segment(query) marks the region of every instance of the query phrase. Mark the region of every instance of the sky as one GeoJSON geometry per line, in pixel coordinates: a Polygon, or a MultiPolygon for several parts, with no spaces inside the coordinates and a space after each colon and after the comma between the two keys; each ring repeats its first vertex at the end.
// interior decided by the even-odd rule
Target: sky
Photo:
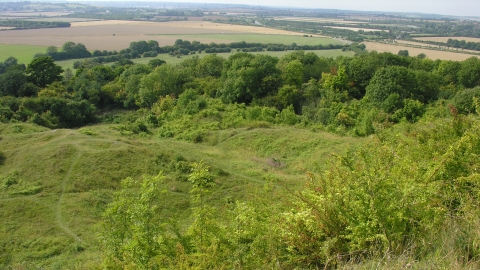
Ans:
{"type": "Polygon", "coordinates": [[[166,2],[184,2],[207,3],[243,4],[253,5],[270,6],[300,7],[351,10],[374,11],[385,11],[408,12],[414,12],[434,14],[465,16],[480,16],[480,0],[382,0],[294,0],[231,0],[229,1],[223,0],[166,0],[166,2]]]}

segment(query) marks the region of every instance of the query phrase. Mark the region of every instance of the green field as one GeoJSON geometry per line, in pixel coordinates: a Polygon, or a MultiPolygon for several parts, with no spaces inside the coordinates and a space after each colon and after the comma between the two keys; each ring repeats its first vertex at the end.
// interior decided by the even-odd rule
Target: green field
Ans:
{"type": "Polygon", "coordinates": [[[340,44],[344,44],[344,42],[330,38],[320,37],[305,37],[301,34],[295,35],[288,35],[266,34],[234,34],[228,33],[230,34],[201,34],[171,35],[160,35],[163,36],[175,37],[179,39],[192,41],[200,39],[225,40],[225,43],[245,41],[251,43],[269,43],[286,44],[290,44],[295,43],[299,45],[317,45],[340,44]]]}
{"type": "Polygon", "coordinates": [[[42,46],[17,45],[9,44],[0,44],[0,61],[2,62],[9,57],[12,56],[18,59],[18,62],[24,64],[28,64],[33,58],[35,54],[40,53],[46,53],[46,47],[42,46]]]}
{"type": "Polygon", "coordinates": [[[102,252],[99,242],[97,225],[106,204],[110,201],[113,190],[119,187],[119,181],[129,176],[139,179],[142,174],[156,175],[161,170],[167,176],[162,186],[166,191],[161,199],[160,218],[175,217],[182,221],[189,218],[189,191],[191,186],[185,179],[185,175],[171,168],[182,168],[193,162],[203,160],[213,168],[217,175],[209,202],[218,208],[228,200],[247,198],[268,182],[273,182],[278,196],[285,193],[284,187],[295,189],[301,188],[306,180],[304,168],[313,171],[321,170],[333,153],[343,152],[351,146],[359,144],[363,140],[290,127],[282,127],[247,129],[229,129],[212,132],[208,141],[200,144],[171,139],[159,139],[153,129],[148,137],[124,137],[107,124],[88,127],[88,131],[63,129],[51,130],[31,124],[0,124],[0,147],[5,157],[0,168],[0,217],[0,267],[9,265],[16,269],[83,269],[100,262],[102,252]],[[278,162],[281,166],[272,165],[272,160],[278,162]]]}
{"type": "MultiPolygon", "coordinates": [[[[171,64],[177,64],[189,58],[196,57],[202,58],[210,54],[206,53],[200,53],[202,54],[189,55],[183,56],[179,58],[177,57],[173,57],[167,54],[160,54],[154,58],[147,58],[131,59],[135,63],[139,63],[146,64],[153,59],[157,58],[165,61],[171,64]]],[[[339,49],[337,50],[321,50],[305,51],[308,52],[313,52],[321,57],[332,57],[334,58],[338,56],[352,56],[355,54],[350,51],[343,52],[343,51],[339,49]]],[[[70,60],[56,61],[56,64],[60,65],[64,70],[68,68],[73,69],[73,63],[83,59],[72,59],[70,60]]],[[[265,51],[263,52],[252,52],[252,54],[265,54],[277,57],[282,57],[287,54],[291,53],[294,51],[289,51],[269,52],[265,51]]],[[[218,53],[217,55],[227,58],[234,54],[238,52],[233,51],[230,53],[218,53]]],[[[112,64],[111,62],[107,64],[112,64]]]]}

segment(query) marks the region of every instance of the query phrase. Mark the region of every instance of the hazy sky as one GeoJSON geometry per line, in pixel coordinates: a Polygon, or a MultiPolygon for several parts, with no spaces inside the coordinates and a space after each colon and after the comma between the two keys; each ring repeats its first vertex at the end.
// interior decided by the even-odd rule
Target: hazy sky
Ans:
{"type": "Polygon", "coordinates": [[[187,2],[210,3],[226,3],[230,4],[237,3],[253,5],[276,6],[304,7],[315,8],[340,9],[375,11],[387,11],[410,12],[430,13],[450,15],[471,16],[480,16],[480,0],[382,0],[294,0],[233,0],[229,1],[223,0],[165,0],[168,2],[187,2]]]}

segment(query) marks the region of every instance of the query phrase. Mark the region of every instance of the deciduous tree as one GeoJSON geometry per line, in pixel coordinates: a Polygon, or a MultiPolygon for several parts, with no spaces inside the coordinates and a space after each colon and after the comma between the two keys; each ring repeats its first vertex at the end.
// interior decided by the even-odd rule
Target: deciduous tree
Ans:
{"type": "Polygon", "coordinates": [[[49,84],[53,83],[55,81],[61,81],[62,79],[61,73],[64,72],[62,68],[54,63],[54,61],[51,57],[47,56],[42,56],[31,61],[27,68],[25,72],[28,76],[28,80],[33,83],[39,87],[43,88],[49,84]]]}

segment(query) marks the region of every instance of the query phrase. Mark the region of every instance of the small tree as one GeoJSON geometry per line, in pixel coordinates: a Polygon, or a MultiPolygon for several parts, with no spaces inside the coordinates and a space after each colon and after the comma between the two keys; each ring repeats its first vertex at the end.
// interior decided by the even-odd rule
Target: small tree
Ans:
{"type": "Polygon", "coordinates": [[[122,189],[116,193],[113,202],[109,204],[103,215],[103,224],[102,237],[105,248],[106,254],[105,264],[107,269],[124,269],[128,266],[134,266],[134,269],[151,269],[151,261],[155,256],[159,255],[160,249],[160,243],[158,240],[161,234],[161,227],[154,220],[154,214],[157,207],[155,203],[160,193],[160,184],[164,178],[162,174],[155,176],[144,176],[139,190],[138,183],[130,177],[122,181],[122,189]]]}
{"type": "Polygon", "coordinates": [[[31,61],[27,68],[25,72],[28,76],[28,80],[33,83],[39,87],[43,88],[47,85],[52,83],[55,81],[61,81],[62,79],[61,73],[63,72],[63,69],[59,66],[55,64],[53,59],[49,56],[42,56],[31,61]]]}
{"type": "Polygon", "coordinates": [[[400,50],[398,53],[399,56],[403,56],[408,57],[409,55],[409,51],[407,50],[400,50]]]}
{"type": "Polygon", "coordinates": [[[194,235],[194,244],[200,251],[203,249],[205,237],[206,228],[206,224],[209,216],[211,218],[211,209],[205,205],[204,201],[206,196],[210,192],[209,188],[214,186],[212,173],[210,171],[210,167],[202,161],[192,164],[192,170],[187,180],[192,184],[192,188],[190,192],[192,195],[192,202],[195,206],[194,211],[194,221],[191,227],[191,230],[194,235]]]}

